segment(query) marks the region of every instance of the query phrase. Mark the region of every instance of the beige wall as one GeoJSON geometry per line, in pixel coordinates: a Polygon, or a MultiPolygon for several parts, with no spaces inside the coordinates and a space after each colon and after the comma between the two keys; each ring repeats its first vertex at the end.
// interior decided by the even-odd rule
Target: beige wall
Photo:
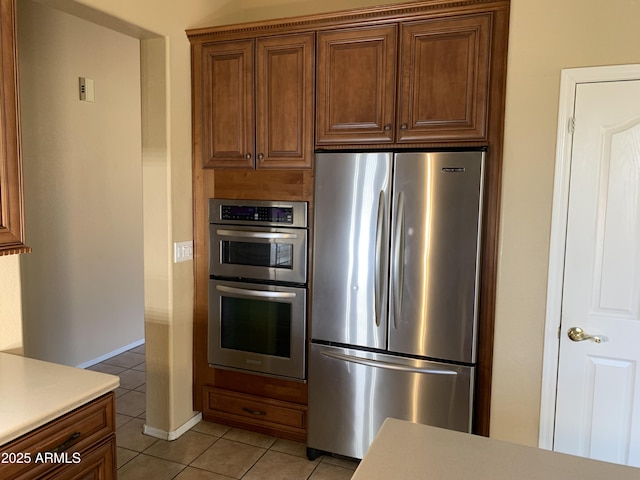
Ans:
{"type": "MultiPolygon", "coordinates": [[[[507,100],[500,257],[491,432],[494,437],[534,445],[537,440],[545,299],[559,78],[561,68],[588,65],[640,62],[637,50],[640,40],[636,24],[640,14],[640,2],[636,0],[612,0],[608,2],[585,2],[581,0],[512,0],[512,7],[507,100]]],[[[316,1],[234,0],[212,2],[208,0],[140,0],[133,2],[115,2],[111,0],[81,0],[80,5],[95,8],[165,37],[167,70],[167,219],[169,241],[191,239],[190,154],[190,87],[189,48],[183,30],[217,24],[272,18],[393,2],[369,0],[316,1]]],[[[191,271],[187,265],[171,265],[167,258],[167,273],[163,291],[167,292],[167,330],[163,335],[169,369],[165,392],[167,425],[174,429],[190,417],[190,299],[192,295],[191,271]]],[[[62,0],[41,0],[50,3],[69,3],[62,0]]],[[[12,270],[5,262],[0,269],[12,270]]]]}
{"type": "Polygon", "coordinates": [[[21,354],[23,350],[22,327],[22,314],[20,296],[21,292],[20,285],[20,257],[15,255],[10,256],[0,256],[0,351],[6,351],[21,354]]]}
{"type": "Polygon", "coordinates": [[[502,203],[500,261],[498,280],[491,435],[497,438],[533,445],[537,444],[540,402],[541,376],[547,276],[560,73],[562,68],[631,63],[640,63],[640,31],[637,27],[637,20],[640,16],[640,2],[636,0],[612,0],[605,2],[586,2],[582,0],[512,0],[507,87],[506,120],[502,203]]]}
{"type": "Polygon", "coordinates": [[[140,130],[140,48],[138,40],[29,0],[22,0],[18,6],[23,144],[23,158],[26,228],[32,253],[22,256],[22,305],[24,352],[27,356],[69,365],[87,364],[144,338],[141,135],[140,130]],[[94,80],[95,102],[79,102],[78,79],[81,75],[94,80]]]}

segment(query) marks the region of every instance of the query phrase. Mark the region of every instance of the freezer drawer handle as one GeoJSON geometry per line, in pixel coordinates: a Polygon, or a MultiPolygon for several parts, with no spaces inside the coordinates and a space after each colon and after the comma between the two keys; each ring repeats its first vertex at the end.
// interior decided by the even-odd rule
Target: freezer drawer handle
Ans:
{"type": "Polygon", "coordinates": [[[216,230],[218,236],[233,237],[258,238],[261,239],[297,239],[298,235],[294,233],[282,233],[260,232],[247,231],[231,230],[220,229],[216,230]]]}
{"type": "Polygon", "coordinates": [[[320,352],[326,357],[378,368],[382,368],[406,372],[441,375],[457,375],[457,371],[436,369],[428,368],[424,368],[401,365],[389,362],[379,361],[343,354],[331,352],[320,352]]]}
{"type": "Polygon", "coordinates": [[[240,288],[230,287],[222,285],[216,285],[216,290],[226,293],[237,294],[249,296],[271,298],[292,298],[296,297],[296,293],[292,292],[277,292],[271,291],[253,290],[249,290],[240,288]]]}

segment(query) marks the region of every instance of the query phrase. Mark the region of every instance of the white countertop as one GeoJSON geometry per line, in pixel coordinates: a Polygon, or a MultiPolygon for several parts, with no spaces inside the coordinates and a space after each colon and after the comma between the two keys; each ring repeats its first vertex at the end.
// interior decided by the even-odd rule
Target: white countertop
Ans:
{"type": "Polygon", "coordinates": [[[119,387],[119,380],[117,376],[36,360],[0,352],[0,446],[86,403],[119,387]]]}
{"type": "Polygon", "coordinates": [[[386,480],[390,479],[407,480],[421,479],[436,480],[565,480],[601,480],[605,479],[626,480],[639,480],[640,469],[592,460],[509,443],[487,438],[388,418],[384,423],[351,480],[386,480]]]}

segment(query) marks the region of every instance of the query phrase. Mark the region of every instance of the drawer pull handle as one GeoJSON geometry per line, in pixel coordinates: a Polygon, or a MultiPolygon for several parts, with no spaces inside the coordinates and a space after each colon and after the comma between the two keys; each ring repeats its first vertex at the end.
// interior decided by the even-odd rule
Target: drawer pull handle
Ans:
{"type": "Polygon", "coordinates": [[[243,407],[242,410],[253,415],[259,415],[263,416],[266,415],[266,412],[258,410],[254,410],[246,407],[243,407]]]}
{"type": "Polygon", "coordinates": [[[69,448],[73,442],[79,438],[81,434],[80,432],[74,432],[66,441],[50,450],[48,451],[54,453],[58,453],[63,452],[69,448]]]}

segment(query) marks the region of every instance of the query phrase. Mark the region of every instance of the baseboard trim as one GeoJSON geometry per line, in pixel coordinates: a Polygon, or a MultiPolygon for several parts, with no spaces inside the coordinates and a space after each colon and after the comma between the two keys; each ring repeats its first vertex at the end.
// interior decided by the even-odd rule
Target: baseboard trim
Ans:
{"type": "Polygon", "coordinates": [[[202,420],[202,413],[199,413],[193,417],[177,429],[170,431],[168,431],[151,427],[145,424],[143,428],[143,433],[152,437],[170,441],[175,440],[202,420]]]}
{"type": "Polygon", "coordinates": [[[144,344],[146,339],[142,338],[144,339],[139,340],[96,358],[83,363],[76,367],[84,369],[90,367],[120,354],[144,344]]]}

